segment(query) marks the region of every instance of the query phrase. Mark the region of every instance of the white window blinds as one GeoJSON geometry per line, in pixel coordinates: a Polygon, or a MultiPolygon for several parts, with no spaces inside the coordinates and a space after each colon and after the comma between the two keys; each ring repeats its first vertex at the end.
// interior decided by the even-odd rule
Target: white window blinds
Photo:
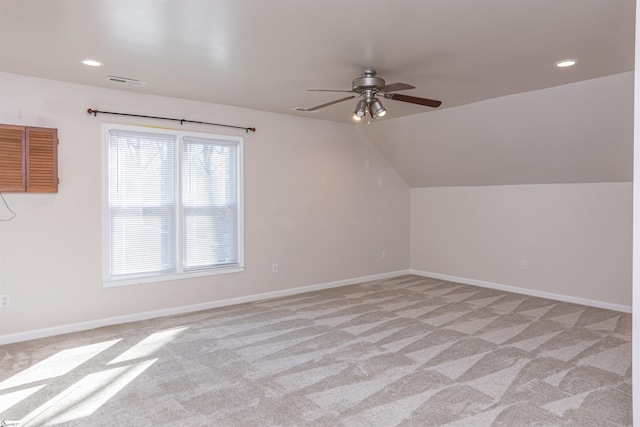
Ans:
{"type": "Polygon", "coordinates": [[[107,281],[153,276],[171,275],[240,265],[240,160],[239,141],[188,135],[138,131],[127,128],[121,129],[109,128],[107,136],[108,165],[106,237],[108,241],[106,276],[107,281]]]}
{"type": "Polygon", "coordinates": [[[237,236],[238,220],[238,182],[237,145],[224,141],[185,137],[183,142],[182,181],[182,215],[184,223],[183,245],[184,249],[183,262],[185,270],[219,265],[236,264],[238,260],[237,236]]]}
{"type": "Polygon", "coordinates": [[[110,276],[114,277],[145,273],[175,272],[175,137],[159,134],[149,134],[133,132],[111,131],[109,138],[109,204],[110,276]]]}

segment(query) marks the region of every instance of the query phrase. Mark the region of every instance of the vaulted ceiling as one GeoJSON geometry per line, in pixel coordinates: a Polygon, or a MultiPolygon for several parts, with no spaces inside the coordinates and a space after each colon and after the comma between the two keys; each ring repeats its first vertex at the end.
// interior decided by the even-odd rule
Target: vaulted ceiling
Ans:
{"type": "MultiPolygon", "coordinates": [[[[634,66],[635,0],[153,0],[0,0],[0,71],[91,85],[350,123],[356,100],[345,101],[309,114],[292,110],[296,107],[309,107],[335,100],[350,94],[325,92],[310,92],[306,89],[351,89],[351,81],[366,67],[374,67],[387,83],[404,82],[417,87],[402,94],[441,100],[443,105],[435,112],[508,95],[534,91],[631,71],[634,66]],[[147,82],[145,86],[124,85],[105,80],[109,75],[147,82]],[[564,69],[554,68],[554,62],[566,58],[578,58],[578,65],[564,69]],[[87,67],[80,62],[89,58],[103,62],[101,67],[87,67]]],[[[428,107],[383,99],[389,114],[380,123],[435,110],[428,107]]],[[[412,186],[435,185],[460,185],[449,179],[414,178],[407,165],[396,161],[395,165],[412,186]]],[[[365,131],[394,164],[393,154],[378,138],[385,132],[365,131]]]]}

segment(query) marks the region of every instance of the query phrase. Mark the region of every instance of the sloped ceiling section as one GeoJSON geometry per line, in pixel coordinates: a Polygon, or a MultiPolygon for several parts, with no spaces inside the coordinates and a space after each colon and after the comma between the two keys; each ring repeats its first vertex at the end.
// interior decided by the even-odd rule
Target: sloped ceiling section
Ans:
{"type": "Polygon", "coordinates": [[[423,187],[612,182],[632,182],[633,166],[633,71],[552,88],[503,97],[449,109],[382,121],[360,126],[360,131],[369,138],[412,188],[423,187]]]}

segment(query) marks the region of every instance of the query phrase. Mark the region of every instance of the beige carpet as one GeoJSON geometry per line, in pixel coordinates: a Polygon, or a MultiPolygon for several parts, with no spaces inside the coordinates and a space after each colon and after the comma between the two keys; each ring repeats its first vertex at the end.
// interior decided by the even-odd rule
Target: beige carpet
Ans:
{"type": "Polygon", "coordinates": [[[0,420],[18,420],[21,426],[52,425],[77,426],[480,426],[631,426],[631,315],[623,313],[413,276],[402,277],[143,322],[139,322],[0,347],[0,420]]]}

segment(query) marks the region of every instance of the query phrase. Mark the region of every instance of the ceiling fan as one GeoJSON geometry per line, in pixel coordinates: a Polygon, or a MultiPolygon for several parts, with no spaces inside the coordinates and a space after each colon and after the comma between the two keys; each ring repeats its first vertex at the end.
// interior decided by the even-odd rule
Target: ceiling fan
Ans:
{"type": "Polygon", "coordinates": [[[307,109],[299,107],[294,110],[298,111],[309,112],[318,110],[328,106],[332,105],[358,97],[363,97],[358,103],[353,113],[354,120],[359,121],[368,113],[375,119],[386,115],[386,110],[383,106],[378,97],[436,108],[441,105],[441,101],[393,93],[401,90],[414,89],[414,86],[404,83],[398,83],[386,84],[384,79],[376,76],[376,71],[370,67],[362,71],[361,76],[352,80],[352,90],[334,90],[312,89],[308,91],[341,92],[353,92],[356,94],[313,107],[307,109]]]}

